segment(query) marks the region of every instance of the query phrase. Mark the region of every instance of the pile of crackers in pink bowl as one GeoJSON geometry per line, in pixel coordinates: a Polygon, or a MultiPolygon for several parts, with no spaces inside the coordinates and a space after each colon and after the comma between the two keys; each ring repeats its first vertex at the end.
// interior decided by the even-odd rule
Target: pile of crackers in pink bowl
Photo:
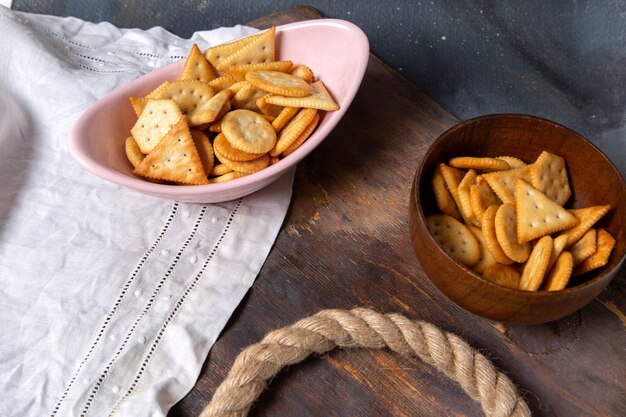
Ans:
{"type": "Polygon", "coordinates": [[[88,109],[75,124],[70,135],[70,150],[75,159],[85,168],[96,175],[143,193],[180,201],[206,203],[232,200],[253,192],[273,182],[314,149],[332,130],[347,110],[363,79],[369,55],[368,39],[359,28],[348,22],[332,19],[320,19],[281,26],[202,51],[195,44],[185,59],[155,71],[115,90],[88,109]]]}

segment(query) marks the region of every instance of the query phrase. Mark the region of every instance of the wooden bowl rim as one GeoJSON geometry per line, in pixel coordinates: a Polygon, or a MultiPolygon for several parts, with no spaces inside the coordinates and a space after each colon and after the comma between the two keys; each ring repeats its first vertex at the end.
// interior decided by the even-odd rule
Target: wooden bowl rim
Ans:
{"type": "MultiPolygon", "coordinates": [[[[425,163],[438,145],[442,142],[451,134],[470,125],[486,120],[506,117],[536,121],[553,125],[558,128],[563,129],[576,136],[594,149],[613,171],[617,176],[621,184],[621,192],[626,193],[626,182],[618,169],[606,155],[593,143],[577,132],[563,125],[548,119],[532,115],[512,113],[496,113],[475,117],[459,123],[451,127],[437,137],[427,150],[416,172],[412,186],[414,190],[415,205],[420,223],[426,225],[425,215],[421,203],[419,183],[424,173],[425,163]]],[[[440,253],[477,279],[504,292],[518,295],[522,294],[535,298],[557,298],[564,295],[570,295],[577,292],[583,291],[588,287],[600,284],[611,275],[610,280],[615,276],[614,272],[620,268],[626,257],[626,250],[619,255],[619,260],[613,269],[604,271],[589,281],[573,287],[555,291],[529,291],[514,289],[499,285],[485,279],[474,271],[450,257],[436,241],[429,232],[428,237],[440,253]]]]}

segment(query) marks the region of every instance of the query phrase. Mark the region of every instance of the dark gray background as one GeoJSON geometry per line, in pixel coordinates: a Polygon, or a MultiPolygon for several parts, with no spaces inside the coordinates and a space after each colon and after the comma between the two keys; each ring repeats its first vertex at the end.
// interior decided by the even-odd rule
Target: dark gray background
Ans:
{"type": "MultiPolygon", "coordinates": [[[[309,0],[308,4],[320,10],[325,16],[348,20],[360,26],[368,36],[372,52],[398,71],[459,118],[465,119],[489,113],[510,112],[538,115],[566,125],[592,140],[616,163],[622,174],[626,174],[626,70],[626,1],[583,0],[483,1],[476,0],[390,1],[325,1],[309,0]]],[[[118,26],[146,28],[159,25],[182,37],[188,37],[195,31],[239,24],[282,9],[302,4],[293,0],[267,1],[241,0],[222,1],[200,0],[154,0],[142,1],[120,0],[14,0],[12,9],[47,14],[78,17],[90,21],[109,21],[118,26]]]]}

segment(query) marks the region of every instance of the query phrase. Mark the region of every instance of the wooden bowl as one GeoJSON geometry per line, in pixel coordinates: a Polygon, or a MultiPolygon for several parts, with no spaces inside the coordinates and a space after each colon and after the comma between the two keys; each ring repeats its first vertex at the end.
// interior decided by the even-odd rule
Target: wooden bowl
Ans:
{"type": "Polygon", "coordinates": [[[580,135],[556,123],[544,119],[524,115],[502,114],[481,117],[464,122],[446,131],[430,147],[416,173],[410,197],[410,235],[415,252],[425,272],[440,291],[460,306],[478,315],[500,321],[522,323],[540,323],[555,320],[577,311],[596,297],[616,275],[625,258],[626,248],[626,185],[618,170],[601,151],[580,135]],[[532,292],[507,288],[491,283],[447,255],[431,235],[426,226],[425,216],[437,211],[431,184],[434,169],[439,162],[445,162],[456,156],[514,156],[531,164],[544,149],[565,159],[573,195],[565,205],[566,209],[608,204],[613,208],[593,227],[603,227],[615,237],[616,245],[606,266],[586,274],[584,283],[555,292],[540,291],[532,292]]]}

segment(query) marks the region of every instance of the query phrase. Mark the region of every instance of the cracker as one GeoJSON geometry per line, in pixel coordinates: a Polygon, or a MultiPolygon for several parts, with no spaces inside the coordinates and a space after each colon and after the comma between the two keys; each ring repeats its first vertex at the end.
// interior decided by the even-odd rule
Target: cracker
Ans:
{"type": "Polygon", "coordinates": [[[311,69],[309,67],[300,64],[295,66],[288,72],[291,74],[297,77],[302,79],[308,83],[312,83],[314,79],[314,75],[311,69]]]}
{"type": "Polygon", "coordinates": [[[498,209],[494,220],[497,240],[507,257],[518,263],[522,263],[526,261],[530,255],[531,247],[530,242],[518,243],[516,219],[515,206],[508,203],[501,205],[498,209]]]}
{"type": "Polygon", "coordinates": [[[499,156],[495,158],[497,159],[506,161],[509,165],[511,169],[514,169],[521,168],[528,165],[527,163],[515,157],[509,156],[499,156]]]}
{"type": "MultiPolygon", "coordinates": [[[[219,62],[214,66],[221,71],[227,71],[231,66],[238,65],[247,65],[275,61],[275,36],[276,28],[273,27],[260,34],[251,36],[249,42],[239,46],[237,51],[222,59],[217,58],[219,62]]],[[[208,52],[205,52],[205,57],[208,52]]],[[[207,59],[211,61],[208,56],[207,59]]]]}
{"type": "Polygon", "coordinates": [[[481,229],[474,226],[468,225],[469,229],[476,238],[480,248],[480,256],[478,260],[472,267],[473,270],[479,274],[483,274],[485,269],[493,265],[497,264],[497,262],[491,254],[491,252],[487,249],[481,229]]]}
{"type": "Polygon", "coordinates": [[[517,179],[516,186],[515,208],[517,219],[517,232],[518,242],[522,243],[527,242],[536,238],[576,226],[580,222],[577,218],[544,194],[521,179],[517,179]]]}
{"type": "Polygon", "coordinates": [[[141,162],[132,173],[150,178],[166,180],[180,183],[197,185],[208,184],[208,180],[203,168],[201,160],[196,148],[188,127],[186,118],[183,116],[161,139],[158,144],[141,162]]]}
{"type": "Polygon", "coordinates": [[[158,99],[171,99],[175,101],[183,114],[190,118],[188,121],[192,126],[196,125],[192,121],[191,117],[196,110],[201,107],[214,96],[214,90],[206,83],[200,81],[190,80],[182,80],[169,83],[165,83],[151,94],[151,98],[158,99]]]}
{"type": "Polygon", "coordinates": [[[317,109],[306,108],[299,111],[287,125],[279,132],[277,140],[274,147],[270,151],[270,156],[278,156],[293,144],[304,131],[311,122],[317,113],[317,109]]]}
{"type": "Polygon", "coordinates": [[[221,127],[221,120],[217,120],[209,126],[208,130],[211,132],[217,133],[221,133],[222,132],[221,127]]]}
{"type": "Polygon", "coordinates": [[[246,80],[258,88],[274,94],[290,97],[303,97],[312,94],[312,89],[307,82],[293,75],[277,71],[261,70],[249,71],[245,76],[246,80]]]}
{"type": "Polygon", "coordinates": [[[499,206],[493,205],[486,209],[481,220],[481,229],[485,243],[485,245],[497,262],[506,265],[512,264],[513,262],[503,251],[498,241],[495,226],[495,219],[499,206]]]}
{"type": "Polygon", "coordinates": [[[266,153],[260,156],[256,159],[248,161],[233,161],[228,159],[219,153],[218,148],[214,148],[215,154],[219,161],[226,166],[236,172],[244,174],[251,174],[259,171],[269,166],[269,155],[266,153]]]}
{"type": "Polygon", "coordinates": [[[260,110],[256,103],[257,99],[268,94],[264,91],[251,84],[246,82],[246,85],[242,86],[236,93],[231,101],[232,107],[236,109],[245,109],[257,112],[260,112],[260,110]]]}
{"type": "Polygon", "coordinates": [[[466,226],[452,217],[444,214],[433,214],[426,217],[428,228],[434,238],[443,248],[447,254],[464,265],[470,267],[476,263],[480,257],[480,247],[476,238],[466,226]]]}
{"type": "Polygon", "coordinates": [[[125,144],[125,152],[128,159],[131,164],[135,167],[144,159],[145,155],[141,151],[135,139],[131,136],[126,139],[125,144]]]}
{"type": "Polygon", "coordinates": [[[484,270],[482,277],[487,280],[498,285],[513,289],[518,289],[521,277],[520,273],[512,267],[496,263],[491,265],[484,270]]]}
{"type": "Polygon", "coordinates": [[[470,203],[472,212],[479,223],[481,222],[484,212],[489,206],[502,204],[501,201],[481,175],[476,178],[476,183],[470,187],[470,203]]]}
{"type": "Polygon", "coordinates": [[[140,149],[143,154],[147,154],[155,148],[161,139],[181,118],[182,114],[175,101],[171,100],[148,100],[142,112],[134,126],[131,129],[131,133],[140,149]]]}
{"type": "Polygon", "coordinates": [[[214,164],[213,168],[211,171],[210,176],[212,177],[224,175],[228,173],[233,172],[232,169],[225,165],[221,163],[217,164],[214,164]]]}
{"type": "Polygon", "coordinates": [[[561,253],[541,286],[541,290],[546,291],[556,291],[564,289],[567,285],[572,274],[574,264],[573,263],[573,258],[571,253],[567,251],[561,253]]]}
{"type": "Polygon", "coordinates": [[[458,187],[464,176],[465,172],[459,169],[451,167],[443,163],[439,163],[439,168],[447,187],[451,194],[461,214],[460,207],[461,204],[459,199],[458,192],[458,187]]]}
{"type": "Polygon", "coordinates": [[[276,143],[276,132],[268,121],[262,116],[249,110],[240,109],[228,112],[222,119],[221,125],[222,131],[230,143],[233,147],[248,153],[252,153],[261,154],[270,151],[276,143]]]}
{"type": "Polygon", "coordinates": [[[571,191],[569,183],[565,161],[562,157],[543,151],[537,159],[532,165],[530,171],[531,185],[545,194],[551,199],[561,206],[571,197],[571,191]]]}
{"type": "Polygon", "coordinates": [[[448,165],[461,169],[469,169],[493,171],[498,171],[511,170],[509,164],[505,161],[500,159],[485,157],[456,157],[449,160],[448,165]]]}
{"type": "Polygon", "coordinates": [[[280,158],[278,157],[270,157],[270,165],[272,165],[279,162],[280,160],[280,158]]]}
{"type": "Polygon", "coordinates": [[[571,252],[573,259],[573,265],[576,266],[595,253],[597,249],[597,234],[596,230],[592,228],[587,231],[574,245],[572,245],[569,251],[571,252]]]}
{"type": "Polygon", "coordinates": [[[469,169],[459,184],[457,192],[460,205],[459,208],[466,224],[472,224],[479,227],[480,223],[477,219],[472,210],[472,207],[470,201],[470,189],[476,182],[477,173],[474,169],[469,169]]]}
{"type": "Polygon", "coordinates": [[[520,281],[519,289],[529,291],[537,291],[543,281],[547,271],[553,247],[553,239],[549,236],[544,236],[540,239],[539,239],[533,248],[524,267],[520,281]]]}
{"type": "Polygon", "coordinates": [[[209,183],[220,183],[240,178],[247,175],[239,172],[237,172],[232,171],[227,173],[217,176],[213,178],[209,179],[209,183]]]}
{"type": "MultiPolygon", "coordinates": [[[[215,121],[222,110],[229,101],[232,95],[232,91],[228,89],[224,89],[216,94],[198,107],[193,110],[189,116],[190,125],[197,126],[215,121]]],[[[228,108],[230,108],[229,104],[228,108]]]]}
{"type": "Polygon", "coordinates": [[[601,228],[597,230],[597,240],[596,244],[597,248],[595,253],[576,266],[572,274],[573,277],[577,277],[595,269],[601,268],[607,264],[611,253],[615,245],[616,241],[611,234],[604,229],[601,228]]]}
{"type": "Polygon", "coordinates": [[[238,79],[244,80],[247,73],[251,71],[262,70],[266,70],[284,72],[289,72],[293,65],[292,61],[273,61],[269,62],[266,62],[254,64],[249,64],[235,65],[228,68],[228,72],[234,76],[238,79]]]}
{"type": "MultiPolygon", "coordinates": [[[[215,67],[219,69],[222,63],[240,50],[256,42],[260,39],[266,40],[268,38],[272,38],[271,42],[274,43],[273,39],[275,36],[275,28],[271,28],[267,31],[256,34],[231,42],[215,46],[207,49],[204,54],[206,59],[215,67]]],[[[274,61],[273,57],[270,61],[274,61]]]]}
{"type": "Polygon", "coordinates": [[[308,138],[316,128],[320,118],[319,113],[316,113],[313,119],[305,129],[287,149],[279,155],[284,158],[292,153],[302,145],[308,138]]]}
{"type": "Polygon", "coordinates": [[[441,173],[441,167],[439,164],[435,169],[435,170],[431,184],[432,184],[433,190],[438,208],[442,213],[450,215],[458,220],[462,220],[461,214],[452,195],[446,185],[444,178],[441,173]]]}
{"type": "Polygon", "coordinates": [[[294,107],[283,107],[279,114],[277,115],[275,120],[272,121],[272,125],[278,134],[287,124],[301,109],[294,107]]]}
{"type": "Polygon", "coordinates": [[[256,103],[257,107],[266,115],[269,116],[278,117],[285,108],[286,107],[269,104],[265,100],[273,94],[269,93],[257,99],[256,103]]]}
{"type": "Polygon", "coordinates": [[[143,110],[149,99],[148,98],[138,97],[130,97],[129,100],[137,117],[139,117],[143,111],[143,110]]]}
{"type": "Polygon", "coordinates": [[[233,75],[227,74],[212,80],[207,84],[216,92],[218,92],[230,87],[238,81],[233,75]]]}
{"type": "Polygon", "coordinates": [[[220,133],[215,138],[213,144],[216,151],[217,152],[224,157],[232,161],[242,162],[245,161],[249,161],[260,158],[261,154],[253,154],[244,152],[238,149],[232,147],[224,135],[220,133]]]}
{"type": "Polygon", "coordinates": [[[190,133],[195,145],[201,161],[205,173],[208,178],[212,170],[214,163],[214,158],[213,147],[207,136],[199,130],[190,129],[190,133]]]}
{"type": "Polygon", "coordinates": [[[601,206],[594,206],[583,208],[567,210],[572,214],[581,222],[571,229],[564,232],[561,235],[567,236],[567,243],[566,247],[570,246],[580,239],[591,227],[611,209],[611,205],[605,205],[601,206]]]}
{"type": "Polygon", "coordinates": [[[303,97],[290,97],[279,95],[273,95],[267,99],[267,103],[283,106],[294,107],[315,108],[320,110],[333,111],[338,110],[340,107],[332,98],[321,81],[318,81],[311,84],[312,92],[309,96],[303,97]]]}
{"type": "Polygon", "coordinates": [[[515,203],[515,183],[518,178],[530,183],[530,166],[504,171],[499,171],[482,174],[482,176],[503,203],[515,203]]]}
{"type": "Polygon", "coordinates": [[[186,59],[181,75],[178,79],[183,80],[194,80],[204,82],[209,82],[217,77],[213,69],[196,44],[194,44],[186,59]]]}
{"type": "Polygon", "coordinates": [[[554,265],[558,257],[565,250],[567,241],[566,237],[560,236],[555,237],[557,238],[553,238],[553,248],[551,256],[547,270],[550,271],[554,265]]]}

